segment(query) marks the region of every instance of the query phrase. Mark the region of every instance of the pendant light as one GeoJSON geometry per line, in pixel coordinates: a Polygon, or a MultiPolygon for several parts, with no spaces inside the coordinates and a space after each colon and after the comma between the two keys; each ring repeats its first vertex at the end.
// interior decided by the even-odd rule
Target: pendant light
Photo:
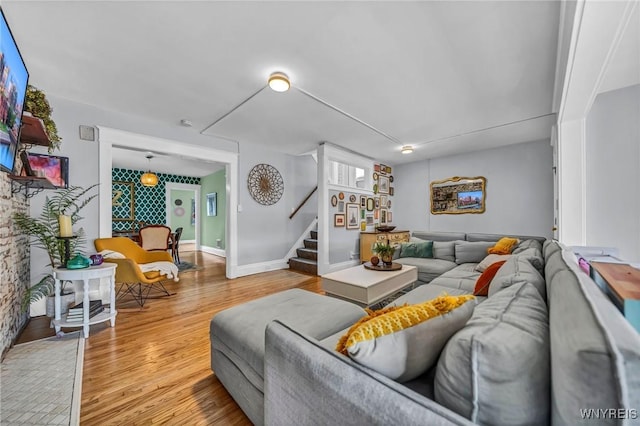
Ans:
{"type": "Polygon", "coordinates": [[[150,187],[155,187],[158,183],[158,176],[154,173],[150,171],[150,162],[153,157],[152,155],[147,155],[146,158],[148,159],[149,163],[149,170],[141,176],[140,181],[143,186],[150,187]]]}

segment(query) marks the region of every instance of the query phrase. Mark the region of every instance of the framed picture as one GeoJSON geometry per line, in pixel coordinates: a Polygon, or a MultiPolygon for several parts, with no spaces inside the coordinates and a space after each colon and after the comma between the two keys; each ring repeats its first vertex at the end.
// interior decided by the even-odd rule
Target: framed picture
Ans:
{"type": "Polygon", "coordinates": [[[345,215],[343,214],[334,214],[334,227],[344,227],[345,225],[345,215]]]}
{"type": "Polygon", "coordinates": [[[392,223],[392,213],[393,212],[389,211],[387,213],[387,223],[392,223]]]}
{"type": "Polygon", "coordinates": [[[389,194],[389,177],[387,176],[380,175],[378,181],[378,192],[381,194],[389,194]]]}
{"type": "Polygon", "coordinates": [[[338,203],[338,199],[337,195],[333,195],[331,198],[331,205],[334,207],[336,207],[338,203]]]}
{"type": "Polygon", "coordinates": [[[135,196],[134,189],[135,187],[133,182],[128,182],[114,181],[112,184],[112,220],[127,221],[133,221],[135,208],[134,203],[135,196]]]}
{"type": "Polygon", "coordinates": [[[217,193],[213,192],[215,193],[210,193],[206,195],[207,209],[207,216],[217,216],[217,193]]]}
{"type": "Polygon", "coordinates": [[[380,207],[385,208],[387,207],[387,196],[385,195],[381,195],[380,198],[380,207]]]}
{"type": "Polygon", "coordinates": [[[360,225],[359,216],[359,205],[354,203],[347,203],[346,208],[346,229],[358,229],[360,225]]]}
{"type": "Polygon", "coordinates": [[[373,216],[375,220],[378,220],[379,218],[379,211],[380,211],[379,209],[375,209],[374,211],[374,215],[373,216]]]}
{"type": "Polygon", "coordinates": [[[438,181],[430,182],[431,214],[460,214],[471,213],[480,214],[485,211],[486,181],[484,177],[479,176],[477,177],[455,177],[438,181]]]}
{"type": "Polygon", "coordinates": [[[380,175],[386,175],[387,173],[387,166],[383,164],[381,164],[379,165],[380,169],[379,171],[380,175]]]}
{"type": "Polygon", "coordinates": [[[376,172],[380,172],[381,168],[380,164],[374,164],[374,171],[376,172]]]}
{"type": "Polygon", "coordinates": [[[376,197],[374,198],[375,202],[375,209],[381,208],[380,207],[380,197],[376,197]]]}
{"type": "Polygon", "coordinates": [[[365,209],[360,208],[360,219],[364,220],[365,218],[365,209]]]}
{"type": "Polygon", "coordinates": [[[388,222],[387,213],[388,213],[387,209],[380,209],[380,224],[382,225],[386,225],[388,222]]]}
{"type": "Polygon", "coordinates": [[[343,213],[345,212],[344,207],[345,209],[345,202],[341,200],[342,201],[338,201],[338,211],[339,213],[343,213]]]}
{"type": "Polygon", "coordinates": [[[366,225],[368,226],[372,226],[374,222],[374,218],[373,215],[366,215],[366,225]]]}
{"type": "Polygon", "coordinates": [[[392,196],[394,195],[394,187],[389,187],[389,195],[392,196]]]}
{"type": "Polygon", "coordinates": [[[373,211],[375,207],[375,203],[374,198],[369,197],[368,199],[367,197],[367,202],[366,207],[367,211],[373,211]]]}
{"type": "Polygon", "coordinates": [[[367,197],[363,195],[361,195],[360,198],[360,207],[363,209],[365,209],[367,204],[367,197]]]}
{"type": "Polygon", "coordinates": [[[360,229],[362,232],[366,231],[366,226],[367,228],[366,221],[361,221],[360,225],[360,229]]]}
{"type": "Polygon", "coordinates": [[[349,196],[349,200],[351,203],[355,203],[357,199],[356,196],[357,195],[352,194],[349,196]]]}

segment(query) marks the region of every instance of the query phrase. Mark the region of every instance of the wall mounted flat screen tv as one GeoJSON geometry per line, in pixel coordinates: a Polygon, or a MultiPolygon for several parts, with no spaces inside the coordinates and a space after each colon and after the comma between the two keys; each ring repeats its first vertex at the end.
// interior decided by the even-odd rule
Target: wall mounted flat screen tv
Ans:
{"type": "Polygon", "coordinates": [[[22,114],[29,75],[1,8],[0,9],[0,170],[12,173],[19,142],[19,135],[22,119],[22,114]]]}
{"type": "Polygon", "coordinates": [[[29,153],[28,156],[29,163],[34,175],[40,177],[46,177],[52,184],[58,188],[68,188],[68,178],[69,162],[68,157],[57,156],[42,154],[29,153]]]}

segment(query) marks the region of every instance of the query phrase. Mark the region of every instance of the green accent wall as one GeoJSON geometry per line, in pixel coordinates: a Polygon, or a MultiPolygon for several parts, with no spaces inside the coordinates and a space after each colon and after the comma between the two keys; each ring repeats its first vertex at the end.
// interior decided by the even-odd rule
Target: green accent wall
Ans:
{"type": "Polygon", "coordinates": [[[221,239],[220,248],[225,250],[226,244],[225,236],[226,216],[226,171],[223,169],[215,173],[201,178],[201,225],[202,229],[201,234],[201,245],[211,247],[217,248],[217,239],[221,239]],[[207,194],[217,192],[217,216],[207,216],[207,194]]]}
{"type": "Polygon", "coordinates": [[[194,200],[195,195],[195,191],[189,190],[182,190],[172,189],[170,192],[170,198],[171,202],[170,209],[170,213],[172,229],[174,230],[179,227],[183,227],[183,230],[181,240],[195,240],[195,224],[192,225],[192,200],[194,200]],[[176,200],[181,200],[181,206],[176,205],[176,200]],[[183,213],[180,215],[177,213],[183,213]]]}

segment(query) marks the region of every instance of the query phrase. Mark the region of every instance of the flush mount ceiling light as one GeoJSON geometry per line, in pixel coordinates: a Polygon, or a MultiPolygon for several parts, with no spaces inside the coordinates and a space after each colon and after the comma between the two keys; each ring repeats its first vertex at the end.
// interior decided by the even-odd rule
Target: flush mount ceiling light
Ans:
{"type": "Polygon", "coordinates": [[[153,157],[152,155],[147,155],[146,158],[148,159],[149,163],[149,170],[140,177],[140,181],[143,186],[150,187],[155,187],[158,183],[158,176],[154,173],[150,171],[150,162],[153,157]]]}
{"type": "Polygon", "coordinates": [[[268,83],[269,87],[273,90],[277,92],[284,92],[290,89],[290,81],[287,75],[281,72],[274,72],[269,76],[268,83]]]}
{"type": "Polygon", "coordinates": [[[410,145],[406,145],[401,148],[401,153],[404,154],[409,154],[413,152],[413,147],[410,145]]]}

